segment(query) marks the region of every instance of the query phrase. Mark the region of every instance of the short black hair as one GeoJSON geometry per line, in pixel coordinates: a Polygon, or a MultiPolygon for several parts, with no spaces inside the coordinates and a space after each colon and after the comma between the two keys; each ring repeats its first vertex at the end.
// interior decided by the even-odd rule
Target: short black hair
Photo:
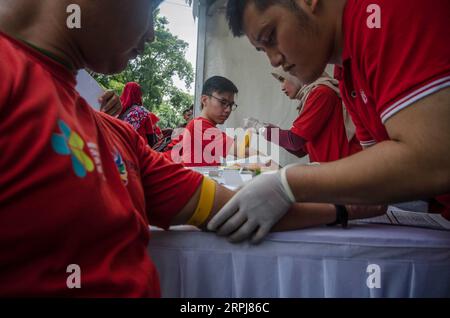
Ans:
{"type": "Polygon", "coordinates": [[[183,114],[182,112],[183,115],[191,111],[193,111],[194,105],[191,105],[191,106],[183,110],[183,114]]]}
{"type": "Polygon", "coordinates": [[[234,83],[228,79],[224,77],[220,76],[214,76],[210,78],[204,83],[202,91],[202,95],[208,95],[208,96],[215,92],[220,93],[232,93],[237,94],[238,90],[234,83]]]}
{"type": "Polygon", "coordinates": [[[243,17],[245,9],[249,4],[254,3],[257,9],[263,12],[269,7],[273,5],[278,4],[283,5],[290,8],[298,8],[298,7],[294,0],[229,0],[227,4],[226,12],[226,16],[230,30],[231,30],[234,37],[240,37],[244,35],[243,17]]]}
{"type": "Polygon", "coordinates": [[[163,1],[164,0],[152,0],[152,5],[151,3],[152,11],[156,10],[163,1]]]}

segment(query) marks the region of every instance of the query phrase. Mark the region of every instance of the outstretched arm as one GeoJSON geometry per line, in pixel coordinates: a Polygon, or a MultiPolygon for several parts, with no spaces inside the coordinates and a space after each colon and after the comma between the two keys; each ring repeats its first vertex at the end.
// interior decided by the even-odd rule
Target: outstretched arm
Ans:
{"type": "Polygon", "coordinates": [[[308,202],[369,205],[374,204],[384,204],[421,199],[436,196],[450,192],[450,166],[447,161],[450,156],[450,127],[447,122],[450,117],[450,88],[422,100],[396,114],[385,125],[392,140],[380,143],[355,155],[338,161],[317,166],[294,166],[283,169],[277,174],[261,176],[253,180],[228,202],[226,206],[213,218],[208,226],[210,230],[220,230],[225,226],[229,232],[241,231],[244,238],[253,237],[253,241],[259,241],[288,211],[294,202],[308,202]],[[253,231],[255,227],[260,229],[256,236],[253,231]]]}
{"type": "MultiPolygon", "coordinates": [[[[292,206],[287,214],[281,218],[279,222],[272,228],[272,231],[288,231],[329,224],[336,220],[336,205],[328,204],[297,203],[292,206]]],[[[199,227],[205,231],[206,225],[210,220],[232,197],[235,193],[220,185],[216,185],[213,207],[209,215],[199,227]]],[[[358,219],[383,215],[386,211],[386,207],[382,206],[347,206],[348,216],[349,219],[358,219]]],[[[186,224],[191,218],[199,203],[200,198],[203,185],[202,184],[191,199],[173,221],[172,225],[186,224]]],[[[218,234],[222,236],[229,236],[229,240],[236,243],[245,239],[245,234],[240,231],[233,232],[234,226],[225,226],[220,228],[218,234]]],[[[240,222],[237,218],[235,221],[240,222]]]]}
{"type": "Polygon", "coordinates": [[[305,150],[305,146],[306,142],[303,138],[294,133],[290,130],[284,130],[270,124],[265,130],[264,137],[265,139],[278,145],[294,155],[300,158],[304,157],[308,154],[305,150]],[[272,136],[275,134],[276,135],[274,131],[276,128],[278,131],[278,140],[272,136]]]}
{"type": "Polygon", "coordinates": [[[448,122],[450,115],[450,89],[446,89],[426,98],[403,110],[387,121],[386,127],[392,140],[380,143],[348,158],[313,168],[300,166],[291,168],[287,172],[288,181],[297,201],[302,202],[316,202],[366,204],[383,204],[427,198],[450,192],[450,126],[448,122]]]}

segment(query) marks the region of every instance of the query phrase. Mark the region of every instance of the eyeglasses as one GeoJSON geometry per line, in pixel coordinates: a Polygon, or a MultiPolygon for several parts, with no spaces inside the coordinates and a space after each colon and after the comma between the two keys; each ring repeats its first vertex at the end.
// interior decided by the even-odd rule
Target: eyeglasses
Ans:
{"type": "Polygon", "coordinates": [[[219,101],[222,107],[225,109],[228,107],[230,107],[231,111],[233,111],[237,109],[238,105],[236,103],[232,102],[230,102],[224,99],[218,98],[212,95],[206,95],[213,98],[219,101]]]}

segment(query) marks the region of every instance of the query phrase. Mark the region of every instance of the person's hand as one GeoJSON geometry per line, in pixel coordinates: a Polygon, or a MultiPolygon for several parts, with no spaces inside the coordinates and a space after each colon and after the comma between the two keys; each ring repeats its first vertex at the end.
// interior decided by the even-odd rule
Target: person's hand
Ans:
{"type": "Polygon", "coordinates": [[[295,200],[287,182],[284,169],[275,173],[262,175],[255,178],[241,189],[211,220],[206,228],[211,231],[217,231],[218,236],[227,236],[231,242],[239,242],[251,238],[252,243],[258,243],[268,234],[271,229],[284,215],[290,208],[295,200]]]}
{"type": "Polygon", "coordinates": [[[100,109],[103,112],[114,117],[118,116],[122,111],[122,105],[119,97],[115,92],[111,90],[107,90],[99,99],[99,102],[101,106],[100,109]]]}
{"type": "Polygon", "coordinates": [[[244,129],[248,129],[251,128],[255,129],[256,133],[258,133],[260,129],[264,128],[264,124],[262,123],[258,120],[254,118],[250,117],[251,118],[244,118],[244,129]]]}
{"type": "Polygon", "coordinates": [[[262,131],[262,135],[266,140],[271,141],[272,139],[272,129],[280,129],[279,127],[270,123],[264,123],[264,129],[262,131]]]}

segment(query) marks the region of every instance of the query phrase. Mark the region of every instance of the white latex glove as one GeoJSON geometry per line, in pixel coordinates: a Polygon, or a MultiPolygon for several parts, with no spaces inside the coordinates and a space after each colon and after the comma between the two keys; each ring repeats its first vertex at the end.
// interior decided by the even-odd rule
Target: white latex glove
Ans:
{"type": "Polygon", "coordinates": [[[254,118],[250,117],[251,118],[244,118],[244,129],[254,128],[257,131],[255,132],[260,132],[258,131],[266,126],[258,120],[254,118]]]}
{"type": "Polygon", "coordinates": [[[240,242],[251,237],[251,242],[255,244],[260,242],[269,232],[274,225],[279,221],[290,208],[295,201],[294,197],[286,179],[285,168],[276,173],[261,175],[255,178],[241,189],[213,218],[209,223],[207,227],[209,231],[216,231],[219,236],[227,236],[231,242],[240,242]]]}

